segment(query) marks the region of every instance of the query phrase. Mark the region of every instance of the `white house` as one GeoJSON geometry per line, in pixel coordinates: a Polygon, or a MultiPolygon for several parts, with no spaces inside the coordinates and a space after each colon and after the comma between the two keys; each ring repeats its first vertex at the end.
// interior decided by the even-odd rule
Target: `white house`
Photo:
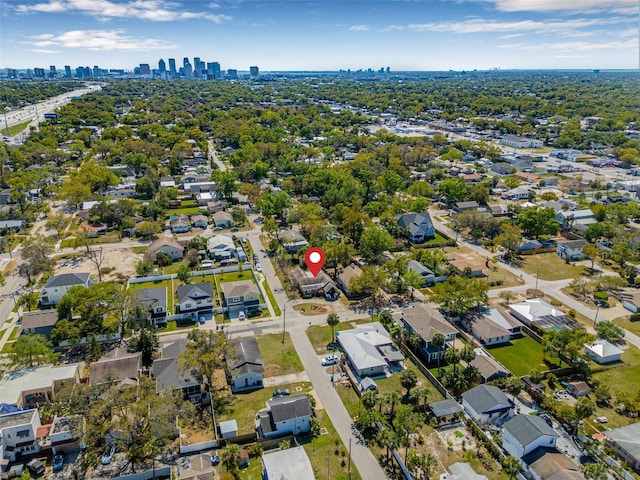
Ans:
{"type": "Polygon", "coordinates": [[[8,463],[16,460],[17,456],[28,455],[35,453],[39,451],[39,445],[37,441],[37,437],[38,429],[41,425],[38,409],[32,409],[30,410],[22,411],[0,415],[0,472],[4,471],[8,465],[8,463]]]}
{"type": "Polygon", "coordinates": [[[467,391],[462,394],[462,405],[464,410],[475,420],[480,423],[498,425],[506,421],[514,415],[514,404],[506,395],[502,390],[494,386],[481,384],[467,391]]]}
{"type": "Polygon", "coordinates": [[[539,298],[525,300],[522,302],[508,305],[509,311],[516,319],[529,326],[534,325],[538,326],[542,330],[567,328],[572,329],[581,328],[578,324],[565,315],[562,311],[539,298]]]}
{"type": "Polygon", "coordinates": [[[235,256],[236,248],[232,238],[225,235],[215,235],[207,241],[207,249],[212,259],[220,260],[223,259],[229,259],[235,256]]]}
{"type": "Polygon", "coordinates": [[[213,288],[211,282],[203,282],[198,284],[192,284],[179,286],[177,290],[177,294],[179,310],[182,314],[196,319],[200,314],[212,312],[213,304],[213,288]]]}
{"type": "Polygon", "coordinates": [[[378,322],[364,324],[354,329],[336,332],[338,341],[345,353],[356,374],[360,376],[374,376],[383,374],[389,365],[397,365],[404,360],[404,356],[395,347],[386,329],[378,322]]]}
{"type": "Polygon", "coordinates": [[[578,239],[559,243],[557,246],[557,253],[559,257],[563,259],[576,260],[584,258],[585,256],[582,252],[582,248],[590,242],[584,239],[578,239]]]}
{"type": "Polygon", "coordinates": [[[407,230],[408,237],[412,242],[421,243],[431,238],[435,238],[435,228],[429,213],[427,212],[423,212],[419,213],[410,213],[396,216],[396,219],[399,225],[407,230]]]}
{"type": "Polygon", "coordinates": [[[6,372],[0,381],[0,398],[2,402],[24,408],[43,404],[48,401],[55,399],[55,395],[65,384],[78,382],[80,378],[78,364],[57,366],[44,366],[32,367],[22,370],[6,372]]]}
{"type": "Polygon", "coordinates": [[[531,452],[540,447],[544,447],[552,449],[556,447],[556,442],[560,435],[542,419],[538,416],[534,415],[517,415],[503,424],[503,435],[502,446],[508,453],[516,458],[520,459],[531,452]]]}
{"type": "Polygon", "coordinates": [[[519,186],[507,191],[502,194],[502,198],[508,200],[515,201],[519,200],[528,199],[531,188],[527,186],[519,186]]]}
{"type": "Polygon", "coordinates": [[[504,145],[509,146],[516,148],[542,148],[544,144],[542,140],[524,138],[512,135],[507,135],[500,139],[500,143],[504,145]]]}
{"type": "Polygon", "coordinates": [[[463,316],[461,323],[481,344],[489,346],[502,344],[510,342],[511,337],[511,332],[488,317],[482,314],[468,314],[463,316]]]}
{"type": "Polygon", "coordinates": [[[313,411],[310,405],[307,395],[303,394],[287,396],[269,399],[267,402],[268,409],[260,411],[256,416],[256,426],[260,437],[267,438],[272,438],[282,436],[289,434],[299,435],[310,431],[310,420],[313,415],[313,411]]]}
{"type": "Polygon", "coordinates": [[[303,446],[298,446],[281,450],[276,450],[264,453],[262,457],[263,467],[262,480],[268,480],[307,479],[314,479],[315,475],[309,458],[303,446]]]}
{"type": "Polygon", "coordinates": [[[590,225],[598,223],[598,221],[590,209],[581,209],[583,210],[565,211],[561,211],[556,215],[556,219],[560,224],[561,228],[564,230],[572,229],[578,231],[584,231],[590,225]]]}
{"type": "Polygon", "coordinates": [[[148,252],[151,256],[157,255],[157,253],[161,251],[165,254],[172,260],[182,260],[184,252],[184,247],[178,242],[169,237],[164,236],[158,239],[153,242],[149,245],[148,252]]]}
{"type": "Polygon", "coordinates": [[[72,286],[81,286],[88,287],[90,274],[86,271],[81,273],[68,273],[57,275],[50,277],[40,293],[40,301],[43,306],[55,306],[72,286]]]}
{"type": "Polygon", "coordinates": [[[592,344],[585,344],[585,354],[591,359],[599,364],[605,364],[620,361],[623,350],[605,339],[600,339],[592,344]]]}
{"type": "Polygon", "coordinates": [[[172,233],[176,234],[179,233],[188,233],[191,229],[191,224],[188,215],[180,215],[170,220],[170,225],[172,233]]]}

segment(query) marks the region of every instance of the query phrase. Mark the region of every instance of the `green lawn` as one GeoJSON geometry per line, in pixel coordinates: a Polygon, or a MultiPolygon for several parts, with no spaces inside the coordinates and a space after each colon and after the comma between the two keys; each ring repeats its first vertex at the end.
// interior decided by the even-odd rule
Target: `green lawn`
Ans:
{"type": "Polygon", "coordinates": [[[166,326],[161,326],[158,328],[158,332],[168,332],[180,330],[188,330],[192,329],[196,326],[196,322],[190,320],[186,320],[175,321],[177,320],[167,321],[166,326]]]}
{"type": "MultiPolygon", "coordinates": [[[[91,239],[91,245],[110,243],[118,243],[121,241],[119,232],[115,231],[116,232],[109,232],[104,235],[99,235],[96,237],[91,239]]],[[[67,238],[61,241],[61,248],[76,248],[76,239],[72,237],[73,238],[67,238]]]]}
{"type": "Polygon", "coordinates": [[[20,329],[21,328],[15,327],[14,327],[12,331],[7,340],[10,341],[11,341],[15,340],[18,336],[20,329]]]}
{"type": "Polygon", "coordinates": [[[437,232],[436,232],[434,238],[428,241],[421,244],[418,244],[417,247],[424,246],[424,245],[441,244],[441,243],[446,244],[448,240],[441,235],[437,232]]]}
{"type": "Polygon", "coordinates": [[[261,335],[257,337],[257,340],[264,363],[265,377],[271,377],[293,373],[302,372],[304,369],[292,343],[289,333],[285,334],[284,344],[282,341],[282,334],[273,334],[261,335]]]}
{"type": "Polygon", "coordinates": [[[187,207],[185,208],[180,208],[167,210],[167,220],[171,216],[186,215],[190,216],[193,215],[197,215],[205,213],[207,211],[198,207],[187,207]]]}
{"type": "Polygon", "coordinates": [[[148,247],[146,246],[136,246],[131,248],[132,252],[136,254],[146,254],[148,251],[148,247]]]}
{"type": "Polygon", "coordinates": [[[269,285],[266,280],[266,279],[262,281],[262,286],[265,292],[276,316],[281,316],[282,312],[269,285]]]}
{"type": "Polygon", "coordinates": [[[129,289],[133,292],[137,290],[141,290],[147,288],[153,288],[160,287],[164,286],[167,290],[167,306],[168,314],[170,315],[174,314],[174,292],[172,286],[173,285],[177,288],[178,283],[174,279],[174,283],[170,280],[164,280],[155,282],[133,283],[129,283],[129,289]]]}
{"type": "MultiPolygon", "coordinates": [[[[9,136],[13,136],[20,133],[26,129],[31,122],[33,120],[29,120],[22,123],[11,126],[10,125],[8,129],[9,131],[9,136]]],[[[5,126],[1,129],[3,135],[7,135],[7,130],[5,126]]]]}
{"type": "MultiPolygon", "coordinates": [[[[241,393],[233,395],[229,392],[227,399],[228,403],[224,407],[223,413],[218,415],[216,419],[218,424],[223,421],[227,420],[236,419],[238,426],[238,432],[240,435],[250,433],[255,431],[255,416],[258,411],[266,408],[266,403],[272,396],[274,388],[265,388],[246,393],[241,393]]],[[[278,386],[277,388],[288,388],[292,394],[305,393],[311,392],[313,388],[310,382],[298,383],[278,386]]]]}
{"type": "Polygon", "coordinates": [[[568,264],[554,253],[546,253],[542,254],[530,255],[524,258],[522,270],[530,274],[539,274],[539,279],[552,281],[557,280],[575,278],[587,273],[587,269],[582,266],[576,266],[568,264]]]}
{"type": "Polygon", "coordinates": [[[12,352],[15,342],[7,342],[2,349],[0,353],[4,354],[8,354],[12,352]]]}
{"type": "Polygon", "coordinates": [[[544,371],[549,369],[558,367],[557,359],[543,359],[543,350],[541,345],[532,338],[526,335],[520,338],[512,340],[506,346],[492,347],[487,347],[488,352],[493,356],[516,376],[521,376],[526,375],[533,369],[544,371]]]}
{"type": "MultiPolygon", "coordinates": [[[[310,326],[306,331],[309,338],[317,353],[321,354],[328,352],[327,348],[332,341],[331,334],[331,328],[327,324],[322,326],[310,326]]],[[[350,321],[342,322],[335,327],[336,332],[353,328],[353,323],[366,323],[371,321],[368,319],[362,319],[354,322],[350,321]]]]}

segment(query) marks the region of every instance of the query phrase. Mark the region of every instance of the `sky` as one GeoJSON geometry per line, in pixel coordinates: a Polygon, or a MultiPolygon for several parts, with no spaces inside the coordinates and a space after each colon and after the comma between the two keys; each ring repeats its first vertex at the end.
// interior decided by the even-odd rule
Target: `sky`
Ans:
{"type": "Polygon", "coordinates": [[[131,69],[143,62],[157,68],[159,59],[175,58],[179,67],[184,57],[220,62],[223,69],[234,68],[243,71],[256,64],[262,71],[359,69],[389,67],[393,71],[419,70],[556,69],[637,69],[639,65],[639,0],[208,0],[0,0],[0,68],[27,68],[56,66],[60,70],[65,65],[131,69]]]}

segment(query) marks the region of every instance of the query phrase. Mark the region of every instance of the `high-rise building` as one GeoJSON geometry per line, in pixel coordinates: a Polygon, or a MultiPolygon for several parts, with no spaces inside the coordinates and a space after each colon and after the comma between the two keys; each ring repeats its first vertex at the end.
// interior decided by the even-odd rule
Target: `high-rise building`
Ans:
{"type": "Polygon", "coordinates": [[[140,75],[151,75],[151,71],[150,66],[149,64],[140,64],[139,69],[140,67],[140,75]]]}
{"type": "Polygon", "coordinates": [[[183,67],[184,67],[189,64],[190,64],[189,59],[188,57],[184,57],[183,60],[183,67]]]}
{"type": "Polygon", "coordinates": [[[212,79],[216,80],[220,80],[222,78],[221,69],[219,62],[211,62],[211,70],[210,74],[212,75],[212,79]]]}
{"type": "Polygon", "coordinates": [[[174,75],[177,73],[176,66],[175,58],[169,58],[168,60],[169,66],[169,70],[170,74],[174,75]]]}
{"type": "Polygon", "coordinates": [[[192,66],[190,63],[186,63],[183,68],[185,78],[192,78],[193,76],[193,71],[192,66]]]}
{"type": "Polygon", "coordinates": [[[255,78],[259,76],[259,67],[257,66],[250,66],[250,77],[255,78]]]}
{"type": "Polygon", "coordinates": [[[194,62],[193,67],[194,77],[198,77],[197,78],[201,77],[203,68],[202,63],[200,57],[194,57],[194,62]]]}
{"type": "Polygon", "coordinates": [[[45,76],[45,72],[43,68],[39,68],[37,67],[35,68],[34,69],[34,76],[37,78],[44,78],[45,76]]]}
{"type": "Polygon", "coordinates": [[[93,70],[93,77],[100,77],[102,73],[100,68],[98,65],[94,65],[93,70]]]}
{"type": "Polygon", "coordinates": [[[70,78],[72,75],[71,71],[71,67],[69,65],[65,65],[64,70],[65,68],[65,77],[70,78]]]}
{"type": "Polygon", "coordinates": [[[227,75],[229,79],[236,79],[238,78],[237,71],[236,69],[228,69],[227,71],[227,75]]]}
{"type": "Polygon", "coordinates": [[[161,58],[158,63],[158,69],[161,75],[165,73],[166,71],[166,66],[165,61],[161,58]]]}

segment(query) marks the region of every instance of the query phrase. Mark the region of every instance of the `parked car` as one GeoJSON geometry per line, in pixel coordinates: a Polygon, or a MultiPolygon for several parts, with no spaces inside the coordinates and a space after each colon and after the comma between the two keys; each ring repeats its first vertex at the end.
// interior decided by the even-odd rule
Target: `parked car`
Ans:
{"type": "Polygon", "coordinates": [[[290,393],[288,389],[276,389],[275,391],[274,389],[273,396],[274,398],[278,398],[284,396],[288,396],[290,393]]]}
{"type": "Polygon", "coordinates": [[[115,445],[110,445],[112,446],[108,446],[103,455],[101,459],[101,463],[102,465],[106,465],[110,464],[113,459],[114,454],[116,449],[115,445]]]}
{"type": "Polygon", "coordinates": [[[323,366],[327,366],[336,364],[338,361],[338,356],[336,355],[329,355],[321,359],[321,365],[323,366]]]}
{"type": "Polygon", "coordinates": [[[55,454],[53,458],[53,472],[58,472],[62,470],[63,468],[64,462],[64,458],[62,454],[55,454]]]}
{"type": "Polygon", "coordinates": [[[45,465],[41,461],[36,459],[33,459],[27,463],[27,467],[31,472],[32,474],[36,475],[40,475],[44,473],[45,469],[45,465]]]}
{"type": "Polygon", "coordinates": [[[216,454],[212,455],[211,455],[210,459],[211,461],[211,465],[214,466],[218,465],[220,462],[220,457],[216,454]]]}
{"type": "Polygon", "coordinates": [[[260,272],[262,271],[262,267],[260,263],[256,263],[256,271],[260,272]]]}
{"type": "Polygon", "coordinates": [[[239,312],[238,318],[241,322],[242,321],[246,320],[246,315],[244,311],[240,311],[242,312],[239,312]]]}

